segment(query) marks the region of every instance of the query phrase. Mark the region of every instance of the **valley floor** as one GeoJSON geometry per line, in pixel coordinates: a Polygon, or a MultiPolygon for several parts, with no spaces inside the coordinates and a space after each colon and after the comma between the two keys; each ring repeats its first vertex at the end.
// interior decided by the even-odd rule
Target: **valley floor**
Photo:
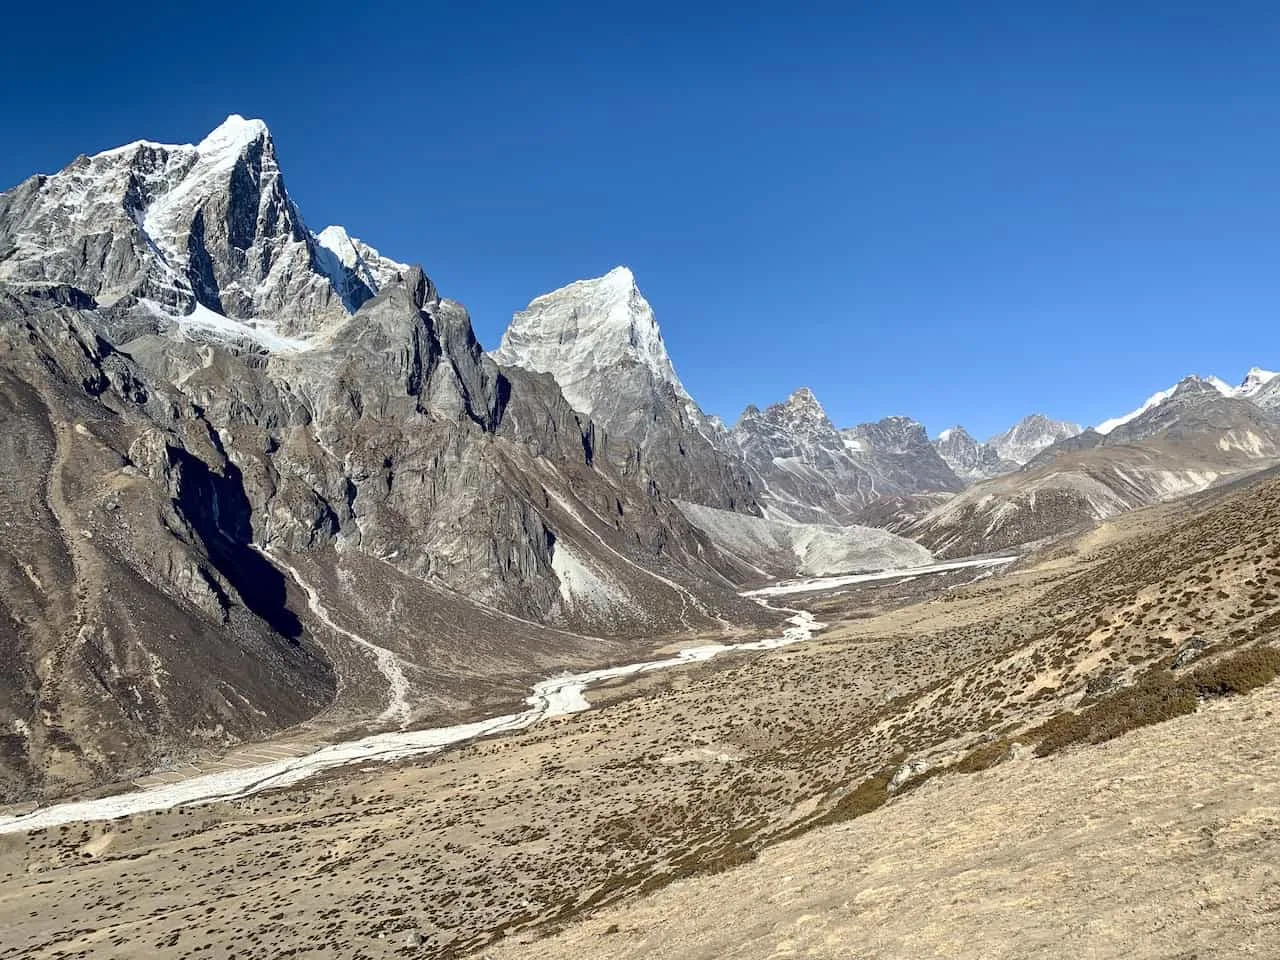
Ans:
{"type": "Polygon", "coordinates": [[[854,820],[867,783],[958,762],[1159,669],[1193,637],[1208,645],[1209,658],[1276,639],[1280,621],[1280,481],[1133,514],[1016,565],[856,583],[794,600],[830,627],[806,643],[606,681],[589,692],[597,709],[399,765],[359,764],[286,789],[229,801],[0,836],[0,958],[294,956],[444,960],[469,956],[888,957],[1264,956],[1277,931],[1273,863],[1280,863],[1280,776],[1270,746],[1280,729],[1280,694],[1269,688],[1243,699],[1209,702],[1195,715],[1048,759],[1007,762],[978,775],[942,775],[854,820]]]}

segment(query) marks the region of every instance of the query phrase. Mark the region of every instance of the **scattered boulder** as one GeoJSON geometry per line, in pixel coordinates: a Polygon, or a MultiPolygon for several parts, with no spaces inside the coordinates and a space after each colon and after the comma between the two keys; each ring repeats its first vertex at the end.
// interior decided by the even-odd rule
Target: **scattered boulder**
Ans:
{"type": "Polygon", "coordinates": [[[1203,656],[1210,644],[1201,637],[1192,637],[1181,646],[1175,653],[1171,665],[1171,669],[1177,671],[1203,656]]]}

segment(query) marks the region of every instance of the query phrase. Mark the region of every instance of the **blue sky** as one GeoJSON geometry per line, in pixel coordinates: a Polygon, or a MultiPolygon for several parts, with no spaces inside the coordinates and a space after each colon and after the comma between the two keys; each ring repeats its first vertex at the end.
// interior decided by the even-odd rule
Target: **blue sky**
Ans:
{"type": "Polygon", "coordinates": [[[1280,292],[1280,6],[1262,3],[1062,3],[740,4],[731,17],[694,3],[511,5],[341,5],[319,0],[304,4],[58,8],[56,30],[29,5],[7,20],[27,41],[6,46],[7,73],[19,78],[0,133],[0,185],[127,140],[195,141],[232,111],[265,119],[275,135],[290,189],[313,230],[336,221],[397,259],[422,263],[444,292],[469,306],[481,342],[494,347],[511,313],[539,293],[625,262],[654,306],[679,373],[701,405],[732,420],[749,401],[764,405],[808,384],[841,426],[900,412],[922,419],[933,433],[957,421],[986,436],[1032,410],[1089,423],[1126,410],[1190,371],[1236,379],[1252,364],[1280,368],[1276,326],[1280,292]]]}

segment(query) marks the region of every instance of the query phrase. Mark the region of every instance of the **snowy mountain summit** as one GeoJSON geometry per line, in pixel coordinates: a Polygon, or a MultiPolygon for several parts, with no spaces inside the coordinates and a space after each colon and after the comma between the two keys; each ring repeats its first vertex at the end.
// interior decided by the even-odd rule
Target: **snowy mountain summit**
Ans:
{"type": "Polygon", "coordinates": [[[265,122],[232,114],[197,144],[165,144],[142,140],[78,159],[57,174],[33,176],[0,197],[0,280],[28,289],[63,285],[77,288],[122,323],[161,325],[177,333],[200,328],[206,335],[256,342],[259,347],[305,349],[309,338],[343,321],[407,266],[386,259],[331,227],[325,241],[311,234],[287,191],[273,140],[265,122]]]}
{"type": "MultiPolygon", "coordinates": [[[[516,314],[493,355],[499,363],[553,375],[573,408],[592,416],[613,403],[616,393],[602,373],[609,372],[622,379],[618,385],[632,393],[667,392],[692,408],[693,402],[675,372],[652,309],[639,290],[631,269],[620,265],[602,277],[578,281],[534,299],[525,310],[516,314]]],[[[703,420],[701,413],[690,415],[703,420]]]]}
{"type": "Polygon", "coordinates": [[[1074,437],[1083,432],[1083,428],[1078,424],[1056,420],[1037,413],[1024,418],[1007,431],[990,438],[988,443],[1002,459],[1021,465],[1029,462],[1045,449],[1060,441],[1074,437]]]}
{"type": "Polygon", "coordinates": [[[652,308],[641,293],[631,269],[620,265],[599,278],[578,281],[533,299],[525,310],[516,313],[493,357],[499,364],[552,375],[571,406],[604,428],[609,435],[638,445],[669,495],[722,508],[756,510],[755,500],[746,471],[722,424],[702,412],[676,375],[652,308]]]}
{"type": "Polygon", "coordinates": [[[1106,435],[1159,407],[1177,396],[1184,398],[1191,394],[1207,398],[1218,397],[1249,400],[1267,409],[1276,409],[1272,399],[1280,385],[1277,374],[1254,366],[1246,374],[1238,386],[1233,387],[1219,377],[1191,375],[1184,378],[1176,384],[1149,396],[1142,405],[1127,413],[1107,420],[1094,427],[1097,433],[1106,435]]]}

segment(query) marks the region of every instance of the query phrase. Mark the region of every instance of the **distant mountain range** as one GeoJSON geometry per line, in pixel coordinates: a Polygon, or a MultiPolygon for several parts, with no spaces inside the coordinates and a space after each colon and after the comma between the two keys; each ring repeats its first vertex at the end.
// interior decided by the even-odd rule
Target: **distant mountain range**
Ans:
{"type": "Polygon", "coordinates": [[[778,620],[738,591],[771,578],[875,569],[1023,545],[1280,460],[1280,378],[1254,369],[1239,387],[1192,377],[1091,431],[1035,414],[981,444],[958,426],[933,439],[907,416],[838,428],[807,388],[765,408],[748,407],[732,428],[705,414],[679,380],[652,310],[626,267],[540,295],[515,316],[497,351],[485,354],[460,303],[444,298],[421,268],[393,261],[337,225],[312,233],[292,199],[268,127],[233,115],[195,146],[142,141],[75,160],[59,173],[34,176],[0,196],[0,501],[7,521],[0,589],[0,799],[52,794],[149,770],[175,757],[301,723],[388,726],[462,713],[509,696],[515,682],[572,664],[593,664],[656,635],[778,620]]]}

